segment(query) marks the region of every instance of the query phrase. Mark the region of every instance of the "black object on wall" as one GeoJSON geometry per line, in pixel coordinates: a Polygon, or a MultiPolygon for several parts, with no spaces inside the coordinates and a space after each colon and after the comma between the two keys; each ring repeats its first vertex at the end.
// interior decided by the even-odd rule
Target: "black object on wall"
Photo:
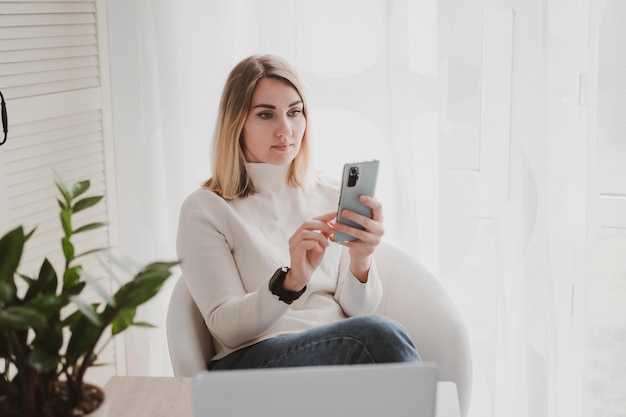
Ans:
{"type": "Polygon", "coordinates": [[[2,92],[0,92],[1,107],[2,119],[2,124],[4,136],[1,142],[0,141],[0,145],[2,145],[6,142],[7,138],[8,130],[8,121],[6,105],[2,92]]]}

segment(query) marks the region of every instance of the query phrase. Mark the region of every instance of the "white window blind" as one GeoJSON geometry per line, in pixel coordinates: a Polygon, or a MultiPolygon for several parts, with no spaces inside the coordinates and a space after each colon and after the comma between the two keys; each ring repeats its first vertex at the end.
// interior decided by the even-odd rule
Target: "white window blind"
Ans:
{"type": "MultiPolygon", "coordinates": [[[[36,232],[26,246],[21,273],[33,274],[38,270],[44,257],[48,257],[60,274],[63,259],[60,245],[61,231],[57,199],[59,194],[54,184],[56,173],[68,184],[81,180],[91,180],[89,195],[105,195],[104,202],[76,217],[76,225],[94,221],[114,223],[112,181],[109,138],[109,95],[106,68],[106,36],[99,30],[105,27],[104,0],[76,1],[0,1],[0,87],[8,109],[9,133],[7,141],[0,149],[0,230],[1,234],[21,224],[29,231],[36,226],[36,232]]],[[[101,228],[76,236],[74,242],[78,253],[95,248],[114,246],[115,234],[108,228],[101,228]]],[[[113,367],[99,368],[95,383],[105,382],[113,367]]],[[[112,347],[101,355],[102,362],[112,363],[114,355],[112,347]]],[[[96,261],[84,262],[86,268],[100,267],[96,261]]]]}

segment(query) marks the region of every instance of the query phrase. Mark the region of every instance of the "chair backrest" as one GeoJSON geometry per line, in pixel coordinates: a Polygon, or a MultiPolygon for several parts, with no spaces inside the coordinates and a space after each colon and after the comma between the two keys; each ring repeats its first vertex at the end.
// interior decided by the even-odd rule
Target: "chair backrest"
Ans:
{"type": "Polygon", "coordinates": [[[212,339],[204,320],[191,295],[182,277],[180,277],[174,287],[170,300],[166,317],[166,329],[170,358],[175,376],[193,376],[199,372],[207,369],[207,364],[215,354],[212,339]]]}
{"type": "MultiPolygon", "coordinates": [[[[375,260],[384,288],[383,300],[376,311],[397,321],[405,327],[416,345],[422,360],[438,363],[440,380],[451,381],[456,384],[462,416],[467,414],[471,394],[472,378],[472,361],[467,328],[457,308],[440,284],[430,273],[408,254],[389,244],[383,242],[375,252],[375,260]]],[[[204,321],[181,276],[175,286],[170,300],[166,321],[167,337],[171,362],[176,376],[193,376],[206,369],[206,364],[215,355],[212,340],[204,321]]]]}

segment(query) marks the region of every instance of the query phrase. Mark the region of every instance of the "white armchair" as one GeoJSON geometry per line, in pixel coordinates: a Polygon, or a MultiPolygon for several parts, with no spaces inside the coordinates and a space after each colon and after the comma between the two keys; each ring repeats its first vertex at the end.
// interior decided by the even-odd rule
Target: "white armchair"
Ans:
{"type": "MultiPolygon", "coordinates": [[[[394,319],[404,325],[416,345],[422,360],[437,363],[439,368],[439,379],[443,381],[451,381],[456,384],[462,416],[467,415],[471,395],[472,377],[472,361],[467,329],[459,311],[438,281],[424,268],[408,254],[389,244],[382,243],[375,253],[375,260],[384,288],[383,298],[376,312],[394,319]]],[[[205,369],[214,352],[211,337],[201,315],[188,291],[183,279],[180,277],[173,290],[167,314],[166,326],[170,356],[175,376],[192,376],[205,369]]]]}

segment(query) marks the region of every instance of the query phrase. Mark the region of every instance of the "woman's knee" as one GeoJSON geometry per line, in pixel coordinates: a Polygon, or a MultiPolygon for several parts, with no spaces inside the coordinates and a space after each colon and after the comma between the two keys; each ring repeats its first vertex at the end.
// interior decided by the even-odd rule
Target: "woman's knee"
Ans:
{"type": "Polygon", "coordinates": [[[385,316],[379,315],[370,315],[366,316],[361,316],[350,319],[358,336],[375,358],[377,362],[397,362],[420,361],[419,355],[415,346],[406,329],[399,323],[385,316]]]}
{"type": "Polygon", "coordinates": [[[406,329],[399,323],[383,315],[369,315],[365,316],[361,316],[352,318],[354,326],[361,330],[370,334],[374,337],[389,340],[399,338],[403,340],[407,340],[412,344],[410,337],[406,329]]]}

